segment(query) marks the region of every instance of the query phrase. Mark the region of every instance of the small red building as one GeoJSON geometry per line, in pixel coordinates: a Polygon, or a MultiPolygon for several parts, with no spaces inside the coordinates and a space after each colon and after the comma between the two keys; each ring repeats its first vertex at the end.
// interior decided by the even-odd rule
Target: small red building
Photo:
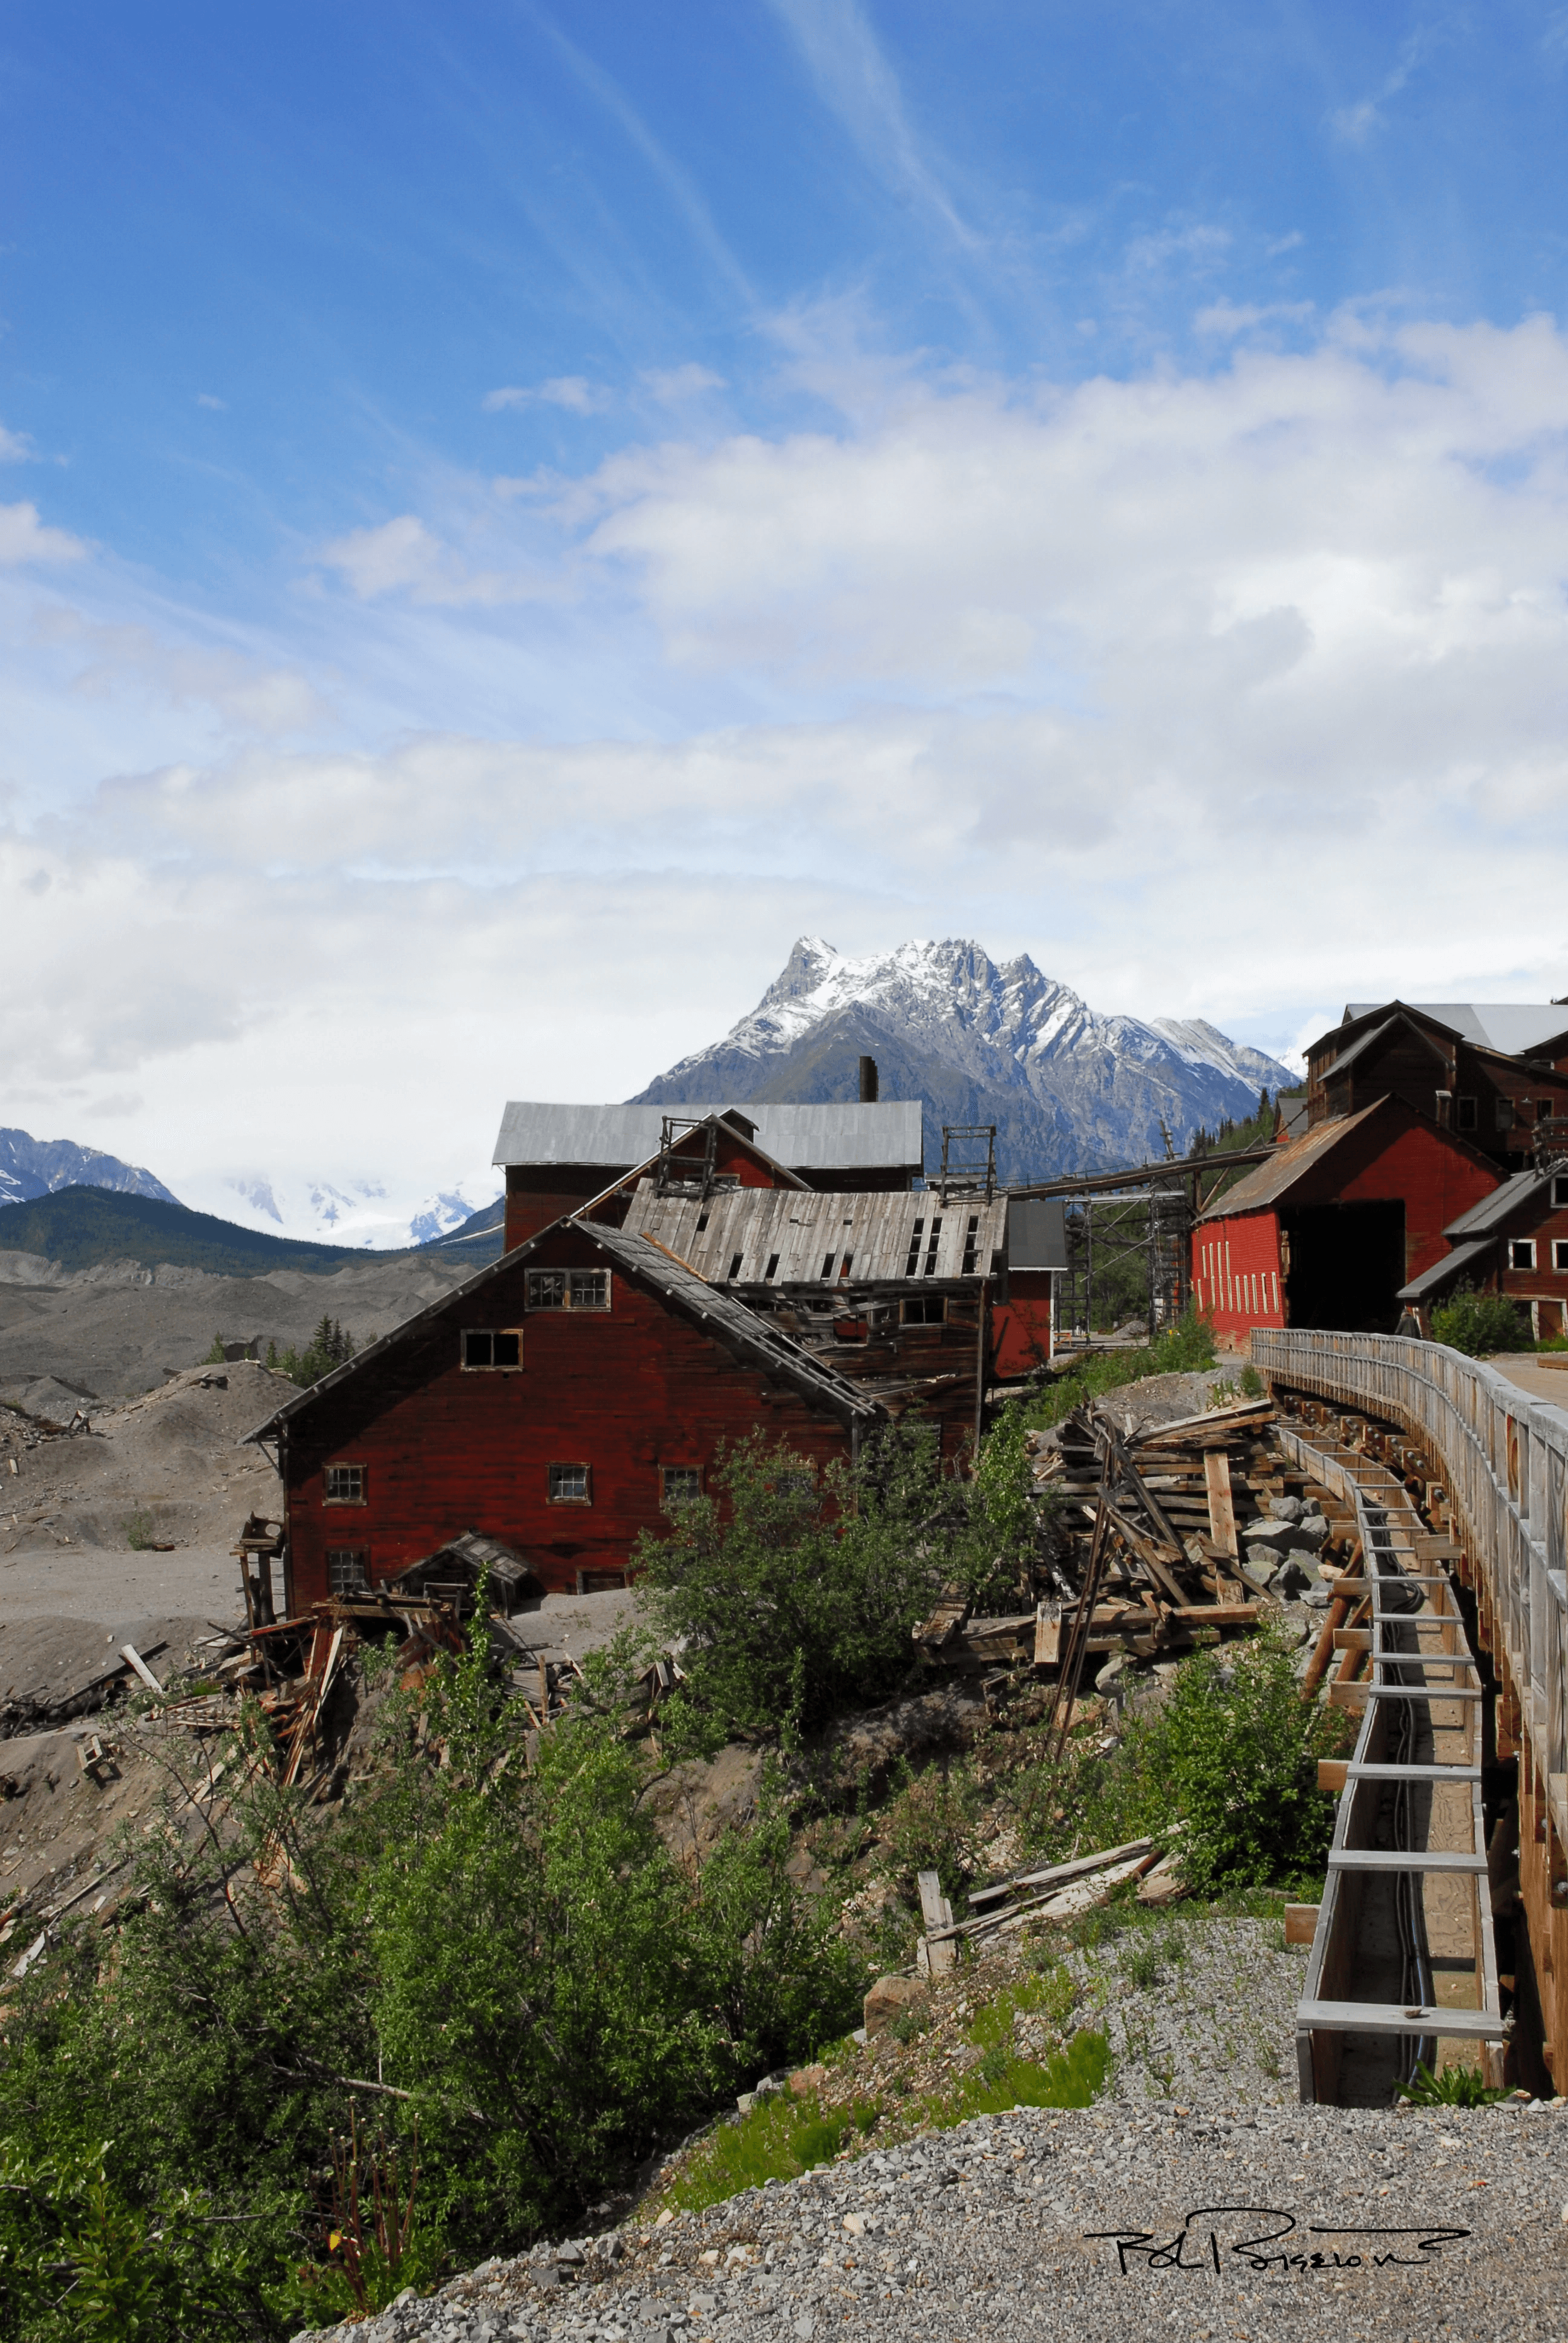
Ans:
{"type": "Polygon", "coordinates": [[[703,1491],[721,1446],[737,1444],[758,1426],[817,1463],[853,1456],[861,1435],[889,1420],[879,1402],[649,1239],[607,1225],[568,1219],[517,1249],[282,1406],[249,1438],[276,1446],[286,1513],[286,1601],[292,1614],[331,1594],[384,1583],[467,1530],[497,1538],[520,1554],[546,1592],[618,1583],[640,1532],[664,1529],[671,1508],[703,1491]]]}
{"type": "Polygon", "coordinates": [[[1351,1114],[1321,1122],[1249,1172],[1200,1216],[1191,1242],[1194,1296],[1224,1343],[1243,1348],[1252,1327],[1294,1325],[1356,1331],[1393,1331],[1401,1314],[1401,1289],[1446,1253],[1445,1230],[1455,1218],[1491,1195],[1500,1183],[1500,1169],[1469,1141],[1397,1097],[1385,1097],[1351,1114]]]}
{"type": "Polygon", "coordinates": [[[1494,1192],[1450,1223],[1443,1232],[1452,1250],[1403,1288],[1400,1299],[1427,1323],[1426,1312],[1462,1287],[1513,1298],[1529,1313],[1533,1339],[1543,1340],[1568,1332],[1568,1161],[1559,1157],[1506,1181],[1494,1192]]]}

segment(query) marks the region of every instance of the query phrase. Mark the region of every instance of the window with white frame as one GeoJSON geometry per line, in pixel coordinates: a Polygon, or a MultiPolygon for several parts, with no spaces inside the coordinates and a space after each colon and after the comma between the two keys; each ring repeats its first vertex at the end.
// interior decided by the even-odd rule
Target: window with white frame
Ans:
{"type": "Polygon", "coordinates": [[[1534,1239],[1515,1238],[1509,1241],[1509,1267],[1514,1271],[1533,1271],[1536,1266],[1536,1247],[1534,1239]]]}
{"type": "Polygon", "coordinates": [[[673,1509],[697,1502],[702,1494],[700,1468],[688,1465],[666,1465],[661,1467],[661,1503],[666,1509],[673,1509]]]}
{"type": "Polygon", "coordinates": [[[515,1371],[522,1366],[522,1335],[518,1329],[465,1329],[461,1337],[461,1364],[464,1371],[515,1371]]]}
{"type": "Polygon", "coordinates": [[[327,1466],[325,1476],[325,1497],[327,1503],[336,1504],[358,1504],[367,1502],[367,1472],[364,1466],[357,1464],[336,1464],[327,1466]]]}
{"type": "Polygon", "coordinates": [[[603,1312],[610,1309],[610,1272],[604,1270],[547,1270],[528,1272],[528,1306],[530,1311],[553,1310],[603,1312]]]}
{"type": "Polygon", "coordinates": [[[368,1591],[367,1555],[363,1548],[327,1548],[326,1554],[329,1587],[332,1594],[343,1595],[368,1591]]]}
{"type": "Polygon", "coordinates": [[[1568,1272],[1568,1240],[1555,1239],[1553,1242],[1553,1266],[1556,1272],[1568,1272]]]}
{"type": "Polygon", "coordinates": [[[591,1473],[588,1463],[551,1463],[548,1469],[548,1501],[552,1503],[585,1505],[591,1503],[591,1473]]]}

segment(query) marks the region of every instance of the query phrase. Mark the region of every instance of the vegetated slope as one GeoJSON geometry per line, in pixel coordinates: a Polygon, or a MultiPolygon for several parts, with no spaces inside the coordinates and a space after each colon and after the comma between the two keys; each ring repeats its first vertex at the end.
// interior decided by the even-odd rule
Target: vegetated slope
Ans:
{"type": "Polygon", "coordinates": [[[1000,1175],[1011,1182],[1118,1166],[1163,1154],[1162,1122],[1181,1150],[1197,1131],[1253,1111],[1261,1087],[1290,1086],[1295,1078],[1280,1063],[1199,1021],[1099,1016],[1068,988],[1042,974],[1027,954],[997,965],[972,940],[914,941],[883,954],[847,957],[819,938],[802,938],[757,1009],[719,1041],[685,1059],[648,1085],[636,1102],[673,1104],[710,1100],[811,1102],[856,1099],[859,1055],[877,1059],[883,1098],[923,1098],[928,1169],[939,1166],[941,1125],[996,1122],[1000,1175]]]}
{"type": "Polygon", "coordinates": [[[131,1259],[150,1266],[164,1263],[232,1276],[261,1276],[284,1267],[324,1274],[365,1261],[363,1250],[326,1246],[270,1236],[187,1208],[170,1199],[130,1194],[95,1186],[72,1186],[32,1200],[0,1206],[0,1250],[25,1252],[60,1262],[68,1271],[131,1259]]]}
{"type": "Polygon", "coordinates": [[[146,1169],[130,1166],[110,1154],[67,1141],[39,1141],[19,1129],[0,1129],[0,1204],[25,1202],[50,1194],[61,1189],[85,1184],[122,1193],[176,1202],[171,1192],[146,1169]]]}

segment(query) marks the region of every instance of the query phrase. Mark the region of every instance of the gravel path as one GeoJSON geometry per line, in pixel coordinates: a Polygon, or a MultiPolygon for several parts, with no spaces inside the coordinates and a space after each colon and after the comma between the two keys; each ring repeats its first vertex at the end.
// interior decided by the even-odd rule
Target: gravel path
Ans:
{"type": "Polygon", "coordinates": [[[1204,2115],[1102,2106],[1082,2112],[1017,2111],[741,2196],[700,2215],[536,2250],[525,2261],[488,2264],[427,2300],[405,2299],[377,2320],[335,2330],[343,2342],[528,2343],[803,2343],[839,2336],[964,2343],[980,2335],[1123,2342],[1131,2335],[1267,2343],[1299,2335],[1331,2343],[1432,2343],[1438,2338],[1556,2343],[1568,2337],[1568,2111],[1555,2107],[1390,2112],[1286,2107],[1204,2115]]]}
{"type": "Polygon", "coordinates": [[[1306,1951],[1282,1948],[1280,1920],[1228,1919],[1178,1905],[1160,1926],[1121,1938],[1114,1946],[1070,1954],[1066,1964],[1085,1989],[1071,2023],[1104,2030],[1115,2062],[1109,2093],[1116,2100],[1135,2105],[1174,2100],[1193,2105],[1277,2105],[1296,2097],[1295,2015],[1305,1971],[1306,1951]]]}

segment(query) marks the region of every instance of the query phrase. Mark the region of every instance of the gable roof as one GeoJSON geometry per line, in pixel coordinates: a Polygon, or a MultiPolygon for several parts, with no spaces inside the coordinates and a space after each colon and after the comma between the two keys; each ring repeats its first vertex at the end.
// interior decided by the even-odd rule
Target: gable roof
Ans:
{"type": "Polygon", "coordinates": [[[492,1160],[505,1165],[588,1164],[618,1171],[658,1155],[666,1114],[698,1119],[724,1112],[730,1102],[755,1126],[758,1142],[775,1159],[797,1171],[841,1169],[917,1170],[923,1165],[923,1111],[920,1101],[777,1104],[741,1101],[714,1104],[670,1102],[594,1105],[508,1101],[492,1160]]]}
{"type": "MultiPolygon", "coordinates": [[[[682,1152],[712,1124],[731,1148],[741,1148],[772,1175],[777,1187],[795,1193],[810,1193],[804,1178],[768,1152],[755,1138],[753,1123],[736,1108],[709,1114],[681,1132],[671,1151],[679,1161],[687,1160],[682,1152]]],[[[661,1150],[631,1168],[578,1209],[584,1217],[597,1212],[612,1199],[652,1180],[664,1158],[661,1150]]],[[[690,1159],[694,1172],[701,1168],[702,1160],[693,1149],[690,1159]]],[[[732,1189],[717,1184],[713,1192],[732,1192],[732,1189]]],[[[715,1183],[724,1183],[728,1175],[718,1173],[715,1183]]]]}
{"type": "Polygon", "coordinates": [[[1402,1005],[1382,1022],[1371,1027],[1346,1048],[1323,1071],[1324,1082],[1332,1081],[1363,1057],[1369,1056],[1384,1039],[1401,1026],[1415,1036],[1442,1061],[1444,1054],[1434,1038],[1402,1005]]]}
{"type": "Polygon", "coordinates": [[[1003,1244],[1008,1212],[1007,1200],[954,1199],[945,1209],[936,1192],[908,1193],[745,1189],[713,1194],[707,1199],[658,1196],[649,1182],[635,1191],[621,1232],[653,1237],[708,1282],[838,1287],[843,1257],[851,1256],[851,1285],[928,1276],[950,1282],[963,1278],[965,1255],[972,1251],[975,1264],[967,1274],[975,1285],[990,1272],[992,1252],[1003,1244]],[[732,1282],[729,1266],[739,1254],[741,1269],[732,1282]],[[908,1267],[912,1249],[919,1254],[917,1269],[908,1267]],[[970,1221],[977,1222],[970,1246],[970,1221]]]}
{"type": "Polygon", "coordinates": [[[1422,1016],[1439,1023],[1469,1042],[1512,1057],[1536,1054],[1549,1041],[1568,1040],[1568,1002],[1543,1003],[1346,1004],[1343,1021],[1348,1023],[1374,1013],[1382,1007],[1413,1007],[1422,1016]]]}
{"type": "Polygon", "coordinates": [[[1348,1135],[1358,1129],[1388,1101],[1381,1099],[1352,1114],[1321,1122],[1302,1137],[1280,1145],[1269,1161],[1250,1169],[1241,1180],[1199,1214],[1199,1223],[1269,1207],[1280,1200],[1304,1172],[1319,1164],[1348,1135]]]}
{"type": "Polygon", "coordinates": [[[1498,1232],[1519,1207],[1531,1202],[1539,1191],[1550,1192],[1550,1182],[1554,1172],[1561,1173],[1563,1167],[1560,1163],[1513,1174],[1495,1191],[1444,1228],[1443,1234],[1452,1239],[1484,1236],[1498,1232]]]}
{"type": "Polygon", "coordinates": [[[881,1404],[806,1348],[770,1325],[733,1297],[711,1286],[648,1236],[628,1237],[624,1232],[574,1217],[555,1222],[404,1321],[317,1383],[283,1403],[237,1444],[256,1443],[363,1371],[416,1332],[435,1322],[521,1263],[552,1233],[569,1227],[640,1282],[653,1287],[685,1317],[746,1364],[785,1382],[810,1404],[833,1414],[842,1423],[869,1424],[884,1419],[881,1404]]]}

